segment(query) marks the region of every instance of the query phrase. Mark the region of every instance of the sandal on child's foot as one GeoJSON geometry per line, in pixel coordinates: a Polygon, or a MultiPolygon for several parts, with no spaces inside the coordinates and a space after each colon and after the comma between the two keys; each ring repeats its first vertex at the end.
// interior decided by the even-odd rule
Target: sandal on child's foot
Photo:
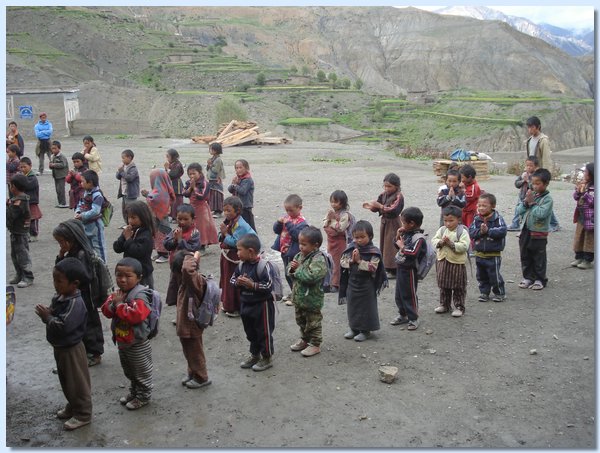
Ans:
{"type": "Polygon", "coordinates": [[[529,288],[533,290],[542,290],[544,287],[543,283],[540,281],[536,280],[529,288]]]}
{"type": "Polygon", "coordinates": [[[397,326],[395,325],[400,325],[408,323],[409,321],[407,317],[397,316],[397,317],[393,319],[390,323],[392,325],[397,326]]]}
{"type": "Polygon", "coordinates": [[[125,407],[130,410],[136,410],[148,404],[150,400],[141,400],[137,398],[133,398],[133,399],[126,403],[125,407]]]}
{"type": "Polygon", "coordinates": [[[528,289],[533,283],[532,281],[528,279],[524,279],[518,284],[519,288],[526,289],[528,289]]]}
{"type": "Polygon", "coordinates": [[[412,331],[416,330],[418,328],[419,324],[418,320],[409,320],[408,323],[407,330],[412,331]]]}
{"type": "Polygon", "coordinates": [[[129,402],[136,398],[131,394],[127,394],[127,395],[120,398],[119,400],[120,404],[125,405],[129,402]]]}

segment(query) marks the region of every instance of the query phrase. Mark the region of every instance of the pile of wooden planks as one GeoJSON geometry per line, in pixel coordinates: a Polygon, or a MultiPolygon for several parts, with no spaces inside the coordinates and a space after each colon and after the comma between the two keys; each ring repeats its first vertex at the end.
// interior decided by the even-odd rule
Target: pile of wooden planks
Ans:
{"type": "Polygon", "coordinates": [[[230,123],[222,125],[215,136],[209,135],[192,137],[192,141],[196,143],[203,143],[208,144],[214,142],[220,143],[223,147],[227,147],[245,144],[287,144],[293,141],[284,137],[272,137],[269,132],[259,133],[257,123],[253,121],[242,121],[232,120],[230,123]]]}
{"type": "Polygon", "coordinates": [[[450,164],[454,162],[459,165],[459,167],[467,164],[472,165],[476,172],[476,180],[486,180],[490,178],[489,171],[489,160],[480,160],[458,161],[454,161],[447,159],[439,159],[433,161],[433,168],[435,175],[439,176],[440,183],[444,181],[446,173],[450,164]]]}

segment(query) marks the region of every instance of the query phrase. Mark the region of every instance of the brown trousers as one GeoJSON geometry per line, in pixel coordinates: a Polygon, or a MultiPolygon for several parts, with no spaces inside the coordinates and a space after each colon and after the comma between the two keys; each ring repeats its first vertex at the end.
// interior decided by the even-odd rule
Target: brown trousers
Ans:
{"type": "Polygon", "coordinates": [[[83,343],[79,342],[77,345],[69,347],[54,347],[54,356],[56,361],[59,379],[63,393],[68,401],[65,407],[72,416],[82,421],[90,421],[92,416],[91,383],[88,367],[86,352],[83,343]]]}
{"type": "Polygon", "coordinates": [[[187,374],[199,382],[204,382],[208,380],[205,355],[203,348],[203,341],[202,336],[194,338],[186,338],[180,337],[180,341],[182,346],[182,350],[185,358],[188,364],[187,374]]]}

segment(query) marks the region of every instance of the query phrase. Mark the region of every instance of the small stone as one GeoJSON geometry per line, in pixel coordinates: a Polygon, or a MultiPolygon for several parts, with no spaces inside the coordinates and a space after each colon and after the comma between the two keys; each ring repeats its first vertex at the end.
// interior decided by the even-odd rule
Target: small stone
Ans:
{"type": "Polygon", "coordinates": [[[362,353],[364,354],[361,354],[362,359],[363,358],[366,358],[367,357],[366,354],[362,353]]]}
{"type": "Polygon", "coordinates": [[[506,280],[507,283],[513,283],[516,281],[512,280],[506,280]]]}
{"type": "Polygon", "coordinates": [[[367,419],[368,417],[365,415],[361,415],[360,417],[359,415],[359,420],[362,421],[367,419]]]}
{"type": "Polygon", "coordinates": [[[393,366],[381,366],[379,369],[379,375],[380,381],[390,384],[396,380],[398,373],[398,368],[393,366]]]}
{"type": "Polygon", "coordinates": [[[337,385],[336,390],[340,390],[340,387],[338,386],[337,385]]]}
{"type": "Polygon", "coordinates": [[[535,349],[531,349],[529,352],[530,355],[537,355],[537,350],[535,349]]]}
{"type": "Polygon", "coordinates": [[[557,335],[553,335],[553,338],[556,340],[558,340],[558,336],[557,335]]]}
{"type": "Polygon", "coordinates": [[[430,335],[434,332],[432,331],[434,330],[428,329],[425,331],[425,334],[430,335]]]}
{"type": "Polygon", "coordinates": [[[432,354],[436,354],[437,351],[434,349],[428,349],[429,353],[432,354]]]}
{"type": "Polygon", "coordinates": [[[582,359],[585,360],[589,360],[589,358],[590,357],[586,356],[582,359]]]}
{"type": "Polygon", "coordinates": [[[569,428],[576,426],[572,423],[568,423],[566,426],[569,428]]]}

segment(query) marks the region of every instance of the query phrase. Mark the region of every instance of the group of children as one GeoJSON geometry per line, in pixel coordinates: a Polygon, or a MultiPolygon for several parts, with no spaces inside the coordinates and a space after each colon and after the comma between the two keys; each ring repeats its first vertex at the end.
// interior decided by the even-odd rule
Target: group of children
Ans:
{"type": "MultiPolygon", "coordinates": [[[[141,190],[133,150],[122,151],[122,164],[116,172],[125,224],[112,249],[124,255],[115,268],[116,291],[100,304],[103,315],[112,319],[111,330],[130,389],[120,402],[132,411],[149,403],[152,389],[150,329],[154,285],[152,260],[170,263],[171,274],[165,303],[177,306],[176,328],[189,369],[181,385],[197,389],[209,384],[202,344],[202,330],[189,315],[201,302],[207,287],[205,277],[199,272],[200,252],[210,244],[220,244],[220,280],[222,310],[230,317],[240,317],[249,343],[249,355],[239,366],[261,372],[272,366],[277,277],[268,261],[261,253],[262,246],[256,230],[252,209],[254,185],[247,160],[235,161],[235,176],[227,189],[232,195],[224,199],[222,150],[219,144],[211,144],[206,178],[199,163],[187,164],[188,182],[182,183],[183,168],[176,150],[168,150],[164,169],[153,169],[150,174],[151,190],[141,190]],[[218,228],[212,219],[223,216],[218,228]],[[137,200],[140,192],[146,201],[137,200]]],[[[290,293],[283,300],[293,306],[301,337],[289,347],[308,358],[321,352],[324,293],[323,281],[328,273],[328,254],[334,264],[330,284],[340,303],[347,306],[348,330],[343,337],[359,342],[367,340],[380,326],[376,296],[388,285],[388,278],[396,278],[395,299],[399,314],[389,323],[414,331],[419,327],[418,286],[423,265],[434,250],[440,301],[434,313],[450,312],[454,318],[464,315],[467,281],[466,263],[472,250],[475,257],[481,302],[506,300],[506,292],[500,269],[507,227],[496,207],[496,197],[479,189],[472,165],[449,170],[436,198],[441,210],[440,227],[429,242],[423,232],[423,212],[417,207],[405,207],[399,176],[391,172],[383,178],[383,191],[376,200],[364,202],[362,207],[381,216],[379,248],[373,244],[374,230],[369,221],[356,220],[349,210],[348,198],[344,190],[334,190],[322,226],[327,236],[327,252],[321,249],[323,238],[320,228],[309,225],[302,214],[303,200],[295,193],[284,199],[285,214],[272,225],[276,238],[272,248],[281,253],[290,293]]],[[[96,172],[85,167],[91,149],[73,155],[74,170],[66,171],[64,179],[71,184],[68,206],[75,210],[75,218],[57,226],[53,234],[61,248],[53,274],[56,295],[50,307],[36,306],[36,312],[47,325],[48,341],[54,346],[60,382],[68,403],[56,416],[66,419],[65,429],[75,429],[91,421],[90,377],[86,367],[100,363],[103,347],[101,323],[90,289],[90,257],[94,254],[106,261],[104,226],[99,216],[103,201],[96,172]]],[[[539,290],[547,286],[545,250],[553,204],[547,188],[551,178],[549,170],[528,166],[519,186],[526,185],[515,211],[522,226],[519,241],[523,278],[518,287],[539,290]]],[[[11,255],[17,275],[10,281],[24,288],[33,282],[28,247],[35,206],[39,199],[37,180],[32,193],[31,162],[23,156],[19,172],[10,178],[7,223],[11,236],[11,255]]],[[[574,245],[576,256],[572,265],[584,269],[593,261],[593,164],[587,164],[583,180],[575,190],[577,230],[574,245]]]]}

